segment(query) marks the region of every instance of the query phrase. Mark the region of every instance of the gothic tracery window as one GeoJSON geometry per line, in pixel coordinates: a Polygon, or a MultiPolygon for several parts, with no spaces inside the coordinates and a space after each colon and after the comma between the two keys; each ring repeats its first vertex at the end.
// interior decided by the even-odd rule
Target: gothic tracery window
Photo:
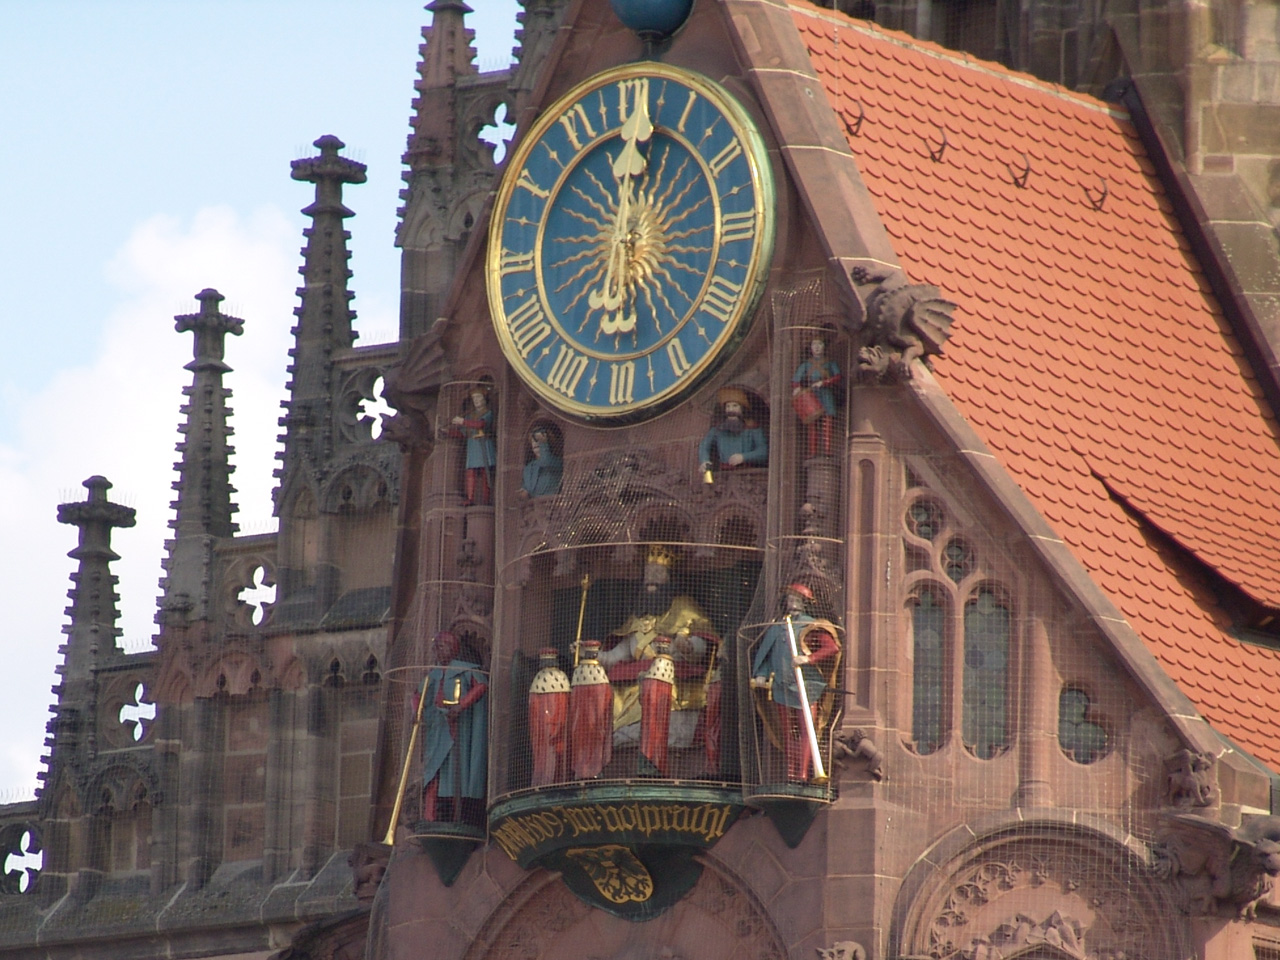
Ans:
{"type": "Polygon", "coordinates": [[[906,472],[909,488],[903,518],[903,538],[912,661],[910,683],[911,717],[911,746],[923,756],[945,747],[957,725],[965,750],[979,759],[991,759],[1006,751],[1011,741],[1011,664],[1014,657],[1013,610],[1006,591],[983,566],[984,558],[974,535],[963,535],[954,517],[910,470],[906,472]]]}

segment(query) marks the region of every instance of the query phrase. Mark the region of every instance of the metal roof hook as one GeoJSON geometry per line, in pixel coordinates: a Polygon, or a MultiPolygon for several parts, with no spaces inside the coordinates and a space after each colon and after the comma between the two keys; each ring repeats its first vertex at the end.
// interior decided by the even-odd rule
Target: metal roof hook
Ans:
{"type": "Polygon", "coordinates": [[[845,127],[850,136],[858,136],[865,118],[865,110],[860,100],[853,100],[858,109],[858,116],[852,121],[846,120],[845,127]]]}
{"type": "Polygon", "coordinates": [[[1087,184],[1083,187],[1087,198],[1095,211],[1101,212],[1109,195],[1109,190],[1107,181],[1103,178],[1099,177],[1101,188],[1096,194],[1087,184]]]}
{"type": "Polygon", "coordinates": [[[938,130],[941,136],[941,143],[935,148],[932,142],[926,136],[925,139],[931,161],[936,163],[941,162],[946,151],[949,145],[946,130],[939,126],[938,130]]]}
{"type": "Polygon", "coordinates": [[[1014,186],[1019,189],[1025,188],[1031,172],[1031,166],[1027,155],[1024,151],[1021,155],[1023,160],[1023,167],[1021,171],[1016,171],[1012,164],[1007,163],[1006,166],[1009,172],[1014,186]]]}

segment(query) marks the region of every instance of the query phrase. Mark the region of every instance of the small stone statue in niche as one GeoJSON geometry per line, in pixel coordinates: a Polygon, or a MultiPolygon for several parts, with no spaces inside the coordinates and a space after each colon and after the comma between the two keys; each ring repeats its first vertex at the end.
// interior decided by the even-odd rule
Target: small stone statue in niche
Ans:
{"type": "Polygon", "coordinates": [[[806,439],[807,457],[830,456],[833,426],[837,414],[836,389],[841,380],[841,373],[837,364],[826,357],[826,340],[817,335],[809,342],[809,355],[796,369],[792,378],[792,405],[804,428],[806,439]]]}
{"type": "Polygon", "coordinates": [[[450,438],[465,440],[465,482],[464,493],[466,506],[492,504],[492,482],[497,456],[494,428],[494,415],[490,402],[490,387],[483,383],[472,386],[469,395],[471,410],[469,415],[459,415],[454,417],[446,434],[450,438]]]}
{"type": "Polygon", "coordinates": [[[427,673],[421,694],[425,699],[421,712],[423,747],[423,789],[422,818],[428,821],[483,822],[486,777],[487,709],[484,700],[487,690],[487,681],[476,653],[465,650],[455,634],[441,631],[433,640],[433,666],[427,673]]]}
{"type": "Polygon", "coordinates": [[[824,700],[839,662],[840,648],[834,623],[814,618],[809,612],[815,594],[806,584],[796,582],[788,585],[783,592],[784,619],[768,627],[754,653],[750,685],[768,696],[773,716],[759,700],[757,706],[766,725],[784,752],[787,765],[787,781],[803,783],[821,778],[813,776],[813,744],[819,745],[831,712],[824,700]],[[805,719],[798,673],[803,679],[803,689],[809,708],[809,718],[805,719]]]}
{"type": "Polygon", "coordinates": [[[563,470],[560,435],[554,425],[543,421],[535,423],[529,434],[530,454],[523,469],[522,486],[524,494],[531,498],[555,495],[559,493],[563,470]]]}
{"type": "Polygon", "coordinates": [[[736,387],[725,387],[718,391],[716,401],[720,419],[708,432],[699,446],[700,471],[708,483],[713,481],[714,472],[733,469],[743,466],[764,466],[768,460],[768,447],[766,433],[755,420],[746,418],[751,404],[745,391],[736,387]]]}

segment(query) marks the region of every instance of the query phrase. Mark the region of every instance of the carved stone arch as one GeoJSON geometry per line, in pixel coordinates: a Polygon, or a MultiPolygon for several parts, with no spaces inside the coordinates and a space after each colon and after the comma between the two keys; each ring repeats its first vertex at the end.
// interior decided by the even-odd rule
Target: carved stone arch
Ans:
{"type": "Polygon", "coordinates": [[[181,707],[190,704],[194,697],[194,679],[186,662],[167,657],[162,663],[155,679],[152,694],[156,703],[174,707],[181,707]]]}
{"type": "Polygon", "coordinates": [[[1129,956],[1155,960],[1186,960],[1193,955],[1189,927],[1154,871],[1149,849],[1118,827],[1102,820],[1064,812],[1015,821],[1005,818],[982,825],[956,827],[923,853],[905,877],[895,901],[888,955],[963,960],[1026,954],[1049,957],[1036,949],[1052,944],[1061,945],[1072,959],[1129,956]]]}
{"type": "Polygon", "coordinates": [[[320,500],[322,511],[327,514],[350,513],[367,513],[390,508],[392,501],[392,481],[377,463],[354,463],[341,470],[325,485],[320,500]]]}
{"type": "Polygon", "coordinates": [[[764,514],[745,503],[728,502],[720,505],[705,516],[696,535],[700,542],[724,546],[752,547],[764,549],[764,514]]]}
{"type": "Polygon", "coordinates": [[[483,189],[474,191],[463,196],[453,203],[450,209],[445,229],[445,237],[450,240],[456,240],[470,233],[479,221],[482,213],[485,201],[490,191],[487,186],[483,189]]]}
{"type": "Polygon", "coordinates": [[[694,542],[698,525],[693,512],[687,505],[670,500],[668,494],[656,495],[659,491],[654,491],[655,496],[650,499],[641,500],[628,518],[629,539],[635,542],[659,542],[675,544],[690,544],[694,542]]]}
{"type": "Polygon", "coordinates": [[[195,685],[195,695],[202,698],[215,696],[223,693],[233,696],[244,696],[262,687],[266,673],[258,659],[244,650],[229,652],[208,665],[197,679],[195,685]]]}
{"type": "Polygon", "coordinates": [[[555,874],[539,870],[515,887],[485,922],[463,960],[594,960],[622,955],[696,957],[706,953],[706,943],[717,943],[724,955],[759,960],[786,960],[788,951],[770,915],[748,886],[714,858],[707,856],[701,877],[691,891],[664,914],[661,922],[600,924],[599,913],[574,896],[555,874]]]}
{"type": "Polygon", "coordinates": [[[106,760],[101,760],[93,766],[83,780],[81,791],[82,809],[95,813],[102,806],[104,797],[108,797],[111,808],[116,811],[125,812],[141,798],[136,789],[140,784],[145,792],[145,800],[154,807],[163,801],[159,778],[149,762],[139,757],[127,755],[119,755],[106,760]]]}

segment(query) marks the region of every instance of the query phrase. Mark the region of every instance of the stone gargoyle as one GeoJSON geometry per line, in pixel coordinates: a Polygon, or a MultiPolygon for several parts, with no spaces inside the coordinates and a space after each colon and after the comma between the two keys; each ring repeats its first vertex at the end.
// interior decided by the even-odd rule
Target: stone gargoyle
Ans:
{"type": "Polygon", "coordinates": [[[1164,817],[1165,831],[1161,841],[1154,849],[1154,871],[1172,884],[1180,906],[1186,914],[1202,916],[1232,916],[1250,920],[1256,915],[1258,904],[1270,893],[1274,878],[1280,874],[1280,817],[1260,816],[1247,818],[1241,826],[1233,828],[1214,820],[1194,814],[1177,814],[1164,817]]]}
{"type": "Polygon", "coordinates": [[[899,381],[911,378],[911,365],[914,360],[931,355],[941,355],[943,345],[948,338],[955,304],[945,299],[937,287],[924,284],[910,284],[901,272],[873,276],[861,266],[851,270],[851,278],[859,287],[874,285],[865,302],[866,317],[858,359],[860,375],[866,380],[899,381]]]}

